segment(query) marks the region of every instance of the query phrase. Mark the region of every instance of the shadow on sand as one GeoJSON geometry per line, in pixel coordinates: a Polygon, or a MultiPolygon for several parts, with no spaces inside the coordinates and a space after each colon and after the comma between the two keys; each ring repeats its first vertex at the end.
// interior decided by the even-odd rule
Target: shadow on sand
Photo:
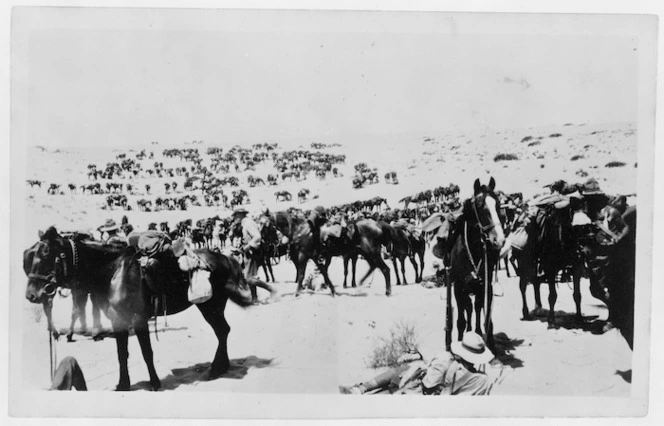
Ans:
{"type": "Polygon", "coordinates": [[[514,368],[521,368],[524,364],[522,360],[516,357],[512,353],[516,348],[524,343],[524,339],[510,339],[505,333],[501,332],[494,335],[495,351],[496,358],[504,365],[514,368]]]}
{"type": "MultiPolygon", "coordinates": [[[[592,333],[593,334],[600,335],[604,333],[603,329],[606,324],[606,321],[598,319],[598,315],[592,315],[584,316],[579,320],[574,313],[565,312],[563,311],[555,311],[555,317],[554,328],[558,329],[563,328],[569,330],[579,330],[592,333]]],[[[532,319],[542,322],[548,323],[548,316],[549,310],[543,308],[539,309],[536,309],[531,312],[532,319]]]]}
{"type": "MultiPolygon", "coordinates": [[[[181,385],[188,385],[200,382],[207,382],[209,370],[211,366],[211,362],[206,362],[193,365],[185,368],[173,369],[171,374],[166,377],[161,379],[162,386],[161,390],[173,390],[177,388],[181,385]]],[[[226,379],[242,379],[247,375],[250,368],[265,368],[273,365],[273,359],[265,359],[254,356],[249,356],[245,358],[234,359],[230,361],[231,365],[230,369],[226,373],[213,380],[226,379]]],[[[149,381],[143,381],[132,385],[131,390],[150,390],[150,385],[149,381]]]]}

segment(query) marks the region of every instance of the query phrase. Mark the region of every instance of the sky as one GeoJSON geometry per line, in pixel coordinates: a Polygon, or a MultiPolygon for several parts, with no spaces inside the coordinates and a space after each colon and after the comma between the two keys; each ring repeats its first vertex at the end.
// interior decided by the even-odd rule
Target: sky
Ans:
{"type": "Polygon", "coordinates": [[[637,121],[638,51],[635,38],[590,31],[536,31],[550,23],[534,17],[444,18],[434,14],[416,16],[405,14],[344,14],[296,12],[266,12],[190,11],[181,14],[157,9],[140,11],[56,9],[35,17],[32,12],[14,17],[12,30],[26,36],[27,43],[15,43],[12,58],[22,66],[12,70],[12,89],[25,82],[24,90],[14,91],[13,107],[26,121],[25,144],[49,147],[124,146],[158,141],[164,145],[200,139],[212,143],[278,141],[289,138],[336,142],[352,135],[429,135],[467,128],[518,128],[579,122],[599,123],[637,121]]]}

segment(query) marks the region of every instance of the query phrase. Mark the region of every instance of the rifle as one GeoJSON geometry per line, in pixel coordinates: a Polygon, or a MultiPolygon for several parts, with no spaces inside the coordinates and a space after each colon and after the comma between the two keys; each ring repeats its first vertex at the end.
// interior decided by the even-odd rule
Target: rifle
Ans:
{"type": "Polygon", "coordinates": [[[450,352],[451,348],[453,325],[453,314],[454,314],[451,300],[452,294],[451,290],[452,284],[450,278],[450,270],[449,266],[445,266],[445,277],[447,289],[446,290],[446,305],[447,303],[446,310],[445,337],[446,351],[450,352]]]}

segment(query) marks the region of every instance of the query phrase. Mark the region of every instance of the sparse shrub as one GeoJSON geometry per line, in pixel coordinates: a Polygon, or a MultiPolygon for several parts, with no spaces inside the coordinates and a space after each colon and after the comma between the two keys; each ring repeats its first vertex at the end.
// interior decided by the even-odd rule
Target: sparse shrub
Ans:
{"type": "Polygon", "coordinates": [[[571,126],[574,124],[572,123],[565,123],[564,126],[571,126]]]}
{"type": "Polygon", "coordinates": [[[639,163],[635,162],[634,165],[635,168],[637,168],[637,164],[639,163]]]}
{"type": "Polygon", "coordinates": [[[626,165],[626,163],[619,161],[613,161],[606,164],[605,167],[610,168],[618,167],[622,167],[626,165]]]}
{"type": "Polygon", "coordinates": [[[545,164],[540,164],[540,168],[545,168],[545,164]]]}
{"type": "Polygon", "coordinates": [[[389,332],[389,337],[380,337],[377,341],[372,353],[367,361],[367,365],[372,368],[387,367],[394,367],[398,365],[398,360],[403,354],[419,352],[419,345],[417,336],[413,325],[402,321],[392,327],[389,332]]]}
{"type": "Polygon", "coordinates": [[[576,173],[576,175],[583,178],[588,176],[588,173],[583,170],[584,169],[579,169],[576,173]]]}
{"type": "Polygon", "coordinates": [[[591,147],[593,146],[589,144],[586,145],[582,148],[585,150],[586,150],[591,147]]]}
{"type": "Polygon", "coordinates": [[[550,138],[557,138],[562,136],[562,134],[560,133],[554,133],[549,135],[550,138]]]}
{"type": "Polygon", "coordinates": [[[528,146],[529,147],[533,146],[537,146],[541,144],[541,142],[539,141],[535,141],[528,143],[527,147],[528,146]]]}
{"type": "Polygon", "coordinates": [[[570,161],[576,161],[580,159],[582,159],[585,157],[582,155],[575,155],[571,157],[570,161]]]}
{"type": "Polygon", "coordinates": [[[534,138],[531,136],[527,136],[525,137],[520,141],[523,142],[521,143],[530,141],[534,138]]]}
{"type": "Polygon", "coordinates": [[[543,159],[546,157],[542,154],[538,154],[540,155],[537,155],[537,159],[543,159]]]}
{"type": "Polygon", "coordinates": [[[504,153],[500,153],[494,157],[494,162],[503,161],[507,161],[518,160],[518,156],[514,154],[508,153],[509,154],[504,153]]]}

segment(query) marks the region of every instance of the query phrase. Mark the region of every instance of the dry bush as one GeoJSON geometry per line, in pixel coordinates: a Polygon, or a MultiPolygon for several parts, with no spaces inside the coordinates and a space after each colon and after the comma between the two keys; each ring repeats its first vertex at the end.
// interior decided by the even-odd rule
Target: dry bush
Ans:
{"type": "Polygon", "coordinates": [[[389,332],[389,337],[380,337],[375,344],[372,353],[367,361],[367,365],[372,368],[387,367],[394,367],[399,365],[398,361],[401,356],[405,354],[419,352],[419,344],[414,325],[401,321],[393,326],[389,332]]]}
{"type": "Polygon", "coordinates": [[[528,147],[540,145],[542,143],[539,141],[535,141],[528,143],[528,147]]]}
{"type": "Polygon", "coordinates": [[[613,161],[606,164],[605,167],[610,168],[618,167],[622,167],[626,165],[626,163],[619,161],[613,161]]]}
{"type": "Polygon", "coordinates": [[[533,139],[533,137],[531,136],[527,136],[525,137],[521,140],[522,144],[523,142],[527,142],[533,139]]]}
{"type": "Polygon", "coordinates": [[[562,134],[560,133],[554,133],[549,135],[550,138],[557,138],[562,136],[562,134]]]}
{"type": "Polygon", "coordinates": [[[576,161],[580,159],[582,159],[585,157],[582,155],[573,155],[575,156],[571,157],[570,161],[576,161]]]}
{"type": "Polygon", "coordinates": [[[587,177],[588,175],[588,173],[582,169],[579,169],[575,174],[580,177],[587,177]]]}
{"type": "Polygon", "coordinates": [[[518,160],[518,156],[515,154],[507,153],[499,153],[501,154],[497,154],[494,158],[494,162],[503,161],[507,161],[518,160]]]}

